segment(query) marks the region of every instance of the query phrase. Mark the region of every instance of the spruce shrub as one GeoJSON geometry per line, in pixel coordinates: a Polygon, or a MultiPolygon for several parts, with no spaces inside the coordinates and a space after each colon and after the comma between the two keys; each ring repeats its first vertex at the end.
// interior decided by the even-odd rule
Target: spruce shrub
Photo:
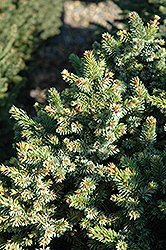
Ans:
{"type": "Polygon", "coordinates": [[[165,118],[166,112],[165,71],[165,59],[166,53],[163,47],[164,41],[157,38],[159,20],[158,16],[145,27],[137,12],[131,12],[129,16],[130,31],[119,31],[116,37],[112,37],[109,33],[104,33],[101,43],[94,43],[93,51],[85,51],[82,59],[72,54],[70,59],[75,69],[75,73],[70,73],[66,70],[62,71],[63,79],[71,84],[71,88],[63,91],[61,97],[54,87],[48,91],[48,105],[42,106],[36,103],[37,116],[33,119],[26,114],[26,112],[13,106],[10,112],[17,122],[15,128],[17,143],[17,157],[11,159],[8,165],[1,165],[0,229],[1,233],[1,243],[3,249],[57,249],[63,245],[64,240],[69,242],[65,249],[121,249],[126,250],[165,249],[166,196],[166,181],[165,118]]]}

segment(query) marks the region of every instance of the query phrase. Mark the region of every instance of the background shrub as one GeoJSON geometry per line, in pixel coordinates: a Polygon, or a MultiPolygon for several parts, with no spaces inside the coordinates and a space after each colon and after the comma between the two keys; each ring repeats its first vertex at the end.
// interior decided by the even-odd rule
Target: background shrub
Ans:
{"type": "Polygon", "coordinates": [[[23,76],[26,76],[25,70],[29,71],[26,62],[31,59],[31,54],[41,45],[42,41],[47,39],[49,37],[59,33],[59,28],[62,24],[60,19],[63,8],[64,0],[48,0],[47,2],[42,0],[37,1],[31,0],[32,1],[24,0],[3,0],[0,6],[0,54],[0,105],[0,125],[1,129],[0,134],[0,162],[6,159],[11,155],[12,127],[10,120],[9,122],[8,111],[9,107],[14,103],[14,99],[18,94],[18,90],[21,84],[23,84],[23,76]],[[25,73],[21,73],[23,69],[25,73]]]}

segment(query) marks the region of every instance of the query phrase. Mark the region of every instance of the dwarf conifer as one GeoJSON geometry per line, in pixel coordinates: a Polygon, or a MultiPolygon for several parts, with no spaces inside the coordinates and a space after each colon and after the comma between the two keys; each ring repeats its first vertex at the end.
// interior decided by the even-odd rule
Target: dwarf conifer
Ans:
{"type": "Polygon", "coordinates": [[[145,27],[137,12],[133,12],[129,14],[130,31],[118,31],[117,37],[113,37],[108,33],[103,34],[101,43],[95,43],[93,51],[85,51],[82,60],[75,55],[71,55],[70,59],[75,69],[75,73],[70,73],[66,70],[62,71],[63,79],[70,83],[71,87],[63,92],[61,96],[54,88],[50,89],[48,95],[48,103],[45,107],[35,104],[37,115],[33,120],[24,111],[13,106],[10,111],[16,122],[17,158],[11,158],[9,164],[0,166],[2,175],[0,204],[0,228],[2,237],[1,242],[4,249],[30,249],[54,249],[64,237],[70,242],[70,249],[121,249],[126,250],[165,249],[166,195],[166,182],[165,117],[166,113],[165,70],[165,50],[163,46],[163,41],[156,38],[158,27],[158,16],[145,27]]]}

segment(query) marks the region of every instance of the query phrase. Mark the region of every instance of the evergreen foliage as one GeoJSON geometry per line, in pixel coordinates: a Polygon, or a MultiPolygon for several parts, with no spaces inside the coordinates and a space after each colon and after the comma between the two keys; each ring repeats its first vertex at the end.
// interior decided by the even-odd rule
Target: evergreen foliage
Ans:
{"type": "Polygon", "coordinates": [[[0,125],[1,129],[0,136],[0,162],[8,157],[10,150],[7,153],[6,147],[11,147],[11,122],[9,121],[8,112],[9,107],[13,104],[14,99],[18,94],[18,87],[24,82],[20,71],[27,68],[26,61],[30,60],[32,52],[34,52],[41,44],[42,40],[45,40],[49,37],[58,34],[61,23],[60,16],[61,16],[64,0],[50,0],[46,1],[42,0],[37,1],[33,0],[3,0],[0,5],[0,76],[0,125]]]}
{"type": "Polygon", "coordinates": [[[71,88],[64,90],[61,97],[53,87],[48,92],[48,105],[44,107],[36,103],[37,117],[33,118],[29,117],[26,112],[13,106],[10,112],[17,122],[15,127],[17,142],[17,158],[12,157],[8,165],[1,165],[1,176],[0,219],[0,225],[2,249],[55,249],[65,237],[69,242],[70,249],[115,249],[152,250],[165,249],[166,195],[166,182],[165,117],[166,113],[165,70],[165,49],[161,46],[165,43],[157,38],[158,24],[158,15],[146,27],[137,13],[131,12],[129,16],[130,31],[118,31],[117,37],[113,37],[108,33],[103,34],[103,38],[101,44],[95,42],[93,51],[85,51],[83,58],[79,59],[76,55],[71,55],[70,59],[75,68],[76,73],[70,73],[66,70],[62,71],[63,79],[71,84],[71,88]]]}
{"type": "Polygon", "coordinates": [[[16,41],[17,37],[17,26],[13,23],[11,30],[11,31],[6,38],[5,44],[0,43],[0,162],[4,159],[8,158],[12,151],[11,147],[12,135],[12,129],[13,125],[10,119],[9,120],[9,115],[8,111],[11,106],[13,102],[13,100],[18,92],[18,88],[22,82],[22,78],[19,74],[19,73],[25,66],[25,64],[22,58],[17,54],[17,50],[13,47],[13,43],[16,41]],[[15,85],[11,86],[10,86],[10,90],[8,90],[9,86],[9,82],[11,84],[15,82],[15,85]]]}

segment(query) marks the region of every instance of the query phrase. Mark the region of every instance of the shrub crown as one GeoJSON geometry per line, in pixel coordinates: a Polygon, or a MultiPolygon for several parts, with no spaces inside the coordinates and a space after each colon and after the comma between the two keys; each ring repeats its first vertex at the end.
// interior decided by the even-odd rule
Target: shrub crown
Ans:
{"type": "Polygon", "coordinates": [[[13,106],[11,110],[12,117],[16,119],[17,158],[12,158],[9,164],[1,166],[2,179],[1,186],[1,222],[0,227],[4,249],[28,249],[29,245],[37,249],[54,249],[65,237],[70,240],[72,249],[138,249],[142,250],[149,249],[157,250],[165,246],[164,238],[166,214],[166,174],[165,163],[166,159],[165,140],[165,117],[166,111],[165,94],[165,50],[162,46],[164,42],[156,38],[158,27],[158,16],[145,27],[137,12],[131,12],[129,16],[130,31],[119,31],[116,38],[107,33],[103,34],[102,44],[94,43],[93,51],[85,51],[83,60],[72,54],[70,58],[77,73],[70,73],[66,70],[62,71],[63,78],[70,83],[71,87],[63,92],[61,97],[54,88],[49,90],[48,97],[48,104],[45,108],[36,103],[37,116],[33,119],[27,116],[26,112],[13,106]]]}

